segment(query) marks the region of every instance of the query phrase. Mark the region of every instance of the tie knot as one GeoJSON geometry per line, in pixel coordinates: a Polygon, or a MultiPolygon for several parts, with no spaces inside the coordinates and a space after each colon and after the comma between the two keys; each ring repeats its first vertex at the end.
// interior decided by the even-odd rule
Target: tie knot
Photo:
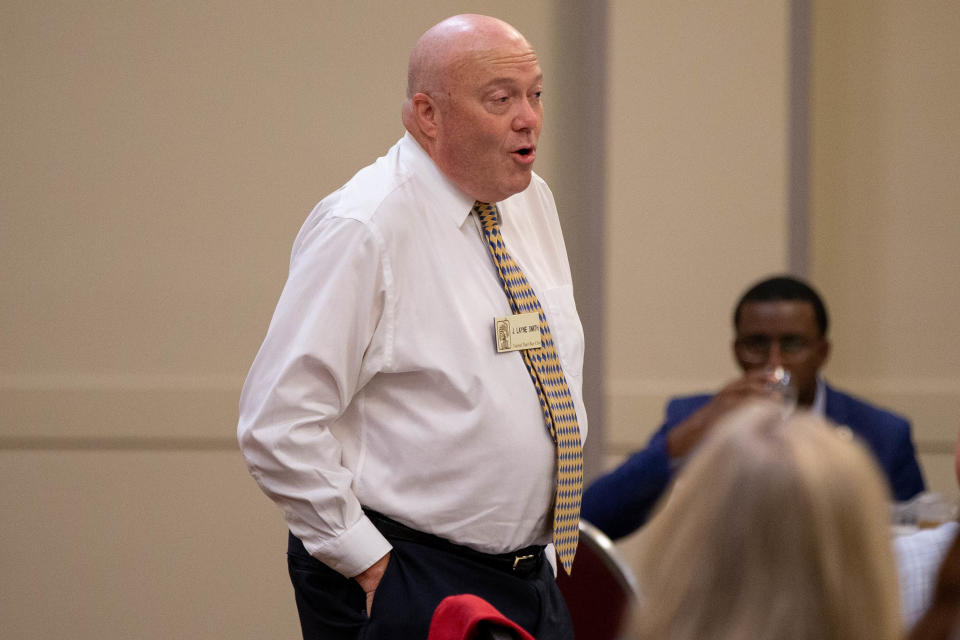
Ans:
{"type": "Polygon", "coordinates": [[[499,216],[496,204],[480,202],[476,201],[472,209],[476,214],[484,230],[490,230],[499,225],[499,216]]]}

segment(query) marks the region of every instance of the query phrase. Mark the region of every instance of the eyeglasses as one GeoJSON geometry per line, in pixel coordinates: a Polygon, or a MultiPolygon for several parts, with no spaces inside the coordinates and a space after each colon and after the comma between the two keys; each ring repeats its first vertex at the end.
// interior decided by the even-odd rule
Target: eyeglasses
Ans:
{"type": "Polygon", "coordinates": [[[735,341],[735,347],[738,357],[745,362],[752,364],[761,364],[768,360],[771,347],[776,342],[779,348],[779,353],[782,359],[787,362],[796,362],[806,358],[815,342],[806,337],[799,335],[786,335],[776,338],[765,335],[756,335],[739,338],[735,341]]]}

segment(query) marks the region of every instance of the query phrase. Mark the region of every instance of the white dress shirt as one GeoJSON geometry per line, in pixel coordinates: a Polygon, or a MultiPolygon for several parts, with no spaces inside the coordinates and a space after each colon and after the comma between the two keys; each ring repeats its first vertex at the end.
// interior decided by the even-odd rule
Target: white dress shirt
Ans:
{"type": "MultiPolygon", "coordinates": [[[[346,576],[357,575],[391,548],[362,512],[361,504],[415,528],[485,552],[498,553],[550,541],[556,465],[554,444],[545,426],[535,389],[519,352],[496,353],[493,317],[510,315],[510,307],[471,209],[474,202],[447,179],[408,133],[386,154],[316,205],[294,242],[288,278],[266,336],[241,394],[238,438],[252,475],[283,511],[289,527],[312,555],[346,576]]],[[[581,438],[585,438],[587,423],[582,400],[583,333],[575,307],[569,268],[553,197],[545,183],[535,174],[528,189],[499,203],[504,241],[532,285],[546,313],[578,414],[581,438]]]]}
{"type": "Polygon", "coordinates": [[[905,629],[911,629],[931,605],[938,575],[941,564],[955,538],[960,527],[957,522],[948,522],[932,529],[923,529],[913,533],[896,537],[893,542],[899,578],[902,621],[905,629]]]}
{"type": "Polygon", "coordinates": [[[826,417],[826,384],[820,376],[817,376],[816,381],[816,386],[815,397],[809,410],[815,415],[822,417],[826,417]]]}

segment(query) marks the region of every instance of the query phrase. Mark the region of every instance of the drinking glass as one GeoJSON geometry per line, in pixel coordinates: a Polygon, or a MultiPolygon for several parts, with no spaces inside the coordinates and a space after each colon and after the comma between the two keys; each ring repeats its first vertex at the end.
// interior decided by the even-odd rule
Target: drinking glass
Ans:
{"type": "Polygon", "coordinates": [[[797,390],[791,383],[791,375],[789,371],[780,366],[768,367],[765,370],[767,381],[766,387],[769,393],[773,396],[779,396],[786,407],[791,410],[796,407],[797,401],[797,390]]]}

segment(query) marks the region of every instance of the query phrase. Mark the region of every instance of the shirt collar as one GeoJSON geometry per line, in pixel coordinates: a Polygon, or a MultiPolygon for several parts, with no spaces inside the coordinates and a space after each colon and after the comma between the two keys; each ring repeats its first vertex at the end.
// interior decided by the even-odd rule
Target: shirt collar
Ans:
{"type": "Polygon", "coordinates": [[[826,393],[825,384],[822,378],[818,376],[816,380],[817,384],[816,388],[815,397],[810,409],[813,414],[820,416],[825,416],[826,404],[826,393]]]}
{"type": "Polygon", "coordinates": [[[401,156],[412,174],[424,177],[432,189],[432,196],[435,200],[434,204],[441,213],[448,216],[458,227],[462,226],[471,213],[475,200],[461,191],[439,168],[411,134],[407,131],[401,141],[401,156]]]}

